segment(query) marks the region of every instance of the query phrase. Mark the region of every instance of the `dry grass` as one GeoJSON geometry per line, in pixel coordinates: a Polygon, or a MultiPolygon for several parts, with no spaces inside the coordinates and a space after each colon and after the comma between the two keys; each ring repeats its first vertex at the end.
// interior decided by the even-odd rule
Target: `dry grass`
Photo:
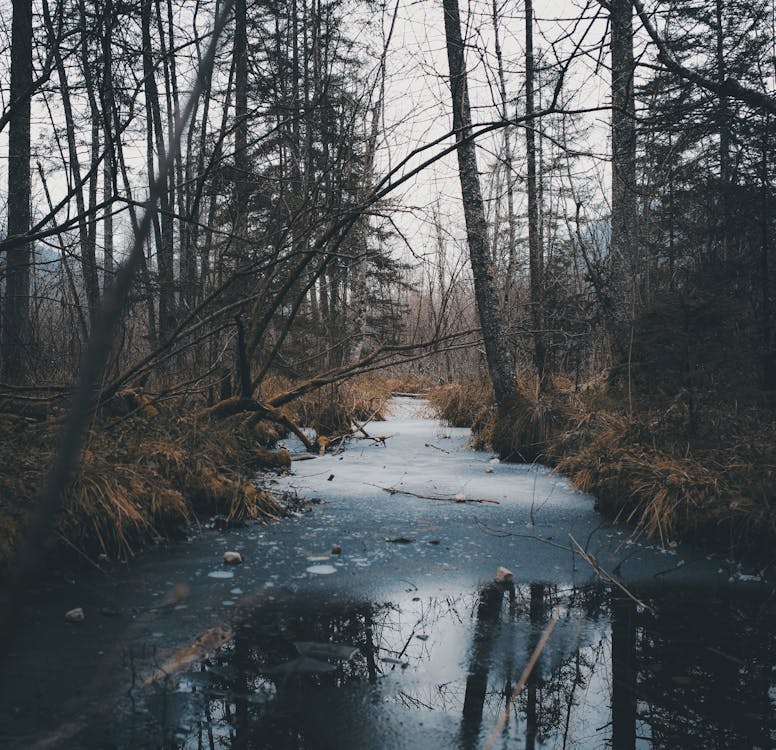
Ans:
{"type": "MultiPolygon", "coordinates": [[[[146,542],[177,535],[188,527],[197,512],[266,521],[277,518],[283,513],[277,500],[249,482],[258,469],[286,469],[291,465],[288,452],[267,450],[278,436],[276,427],[244,415],[199,424],[192,418],[178,418],[176,403],[161,408],[135,393],[121,395],[118,405],[113,404],[99,415],[89,434],[79,470],[66,495],[62,513],[57,520],[55,538],[62,545],[88,556],[104,553],[112,558],[125,559],[146,542]]],[[[45,474],[57,444],[60,423],[53,419],[32,423],[4,413],[0,418],[0,567],[11,559],[27,519],[34,511],[45,474]]]]}
{"type": "Polygon", "coordinates": [[[718,402],[698,404],[698,396],[681,390],[671,399],[639,403],[629,415],[626,395],[608,387],[604,377],[579,388],[558,378],[539,396],[534,382],[520,385],[513,403],[499,413],[493,406],[469,421],[475,428],[474,444],[496,450],[504,457],[522,461],[540,461],[567,475],[578,489],[594,494],[599,507],[608,514],[635,525],[637,531],[668,545],[680,539],[694,539],[716,548],[766,555],[776,537],[776,444],[767,436],[776,434],[776,412],[759,406],[744,415],[738,405],[727,406],[718,402]]]}
{"type": "Polygon", "coordinates": [[[759,450],[729,441],[729,437],[742,429],[731,420],[729,433],[713,448],[694,445],[690,441],[672,442],[649,428],[655,424],[655,415],[640,414],[636,419],[610,413],[591,415],[585,422],[584,431],[557,448],[559,471],[568,475],[577,488],[595,494],[602,509],[633,523],[648,536],[657,538],[665,545],[680,538],[703,540],[714,546],[731,546],[742,551],[747,546],[764,547],[776,537],[776,496],[773,480],[776,475],[776,449],[767,441],[750,435],[759,445],[759,450]]]}
{"type": "MultiPolygon", "coordinates": [[[[382,421],[392,390],[392,381],[375,374],[369,374],[346,382],[328,386],[312,392],[293,401],[286,408],[289,417],[299,425],[314,429],[317,435],[327,437],[339,436],[350,432],[353,418],[361,422],[370,421],[382,421]]],[[[293,384],[287,379],[277,377],[267,378],[262,390],[262,397],[268,399],[277,394],[290,389],[293,384]]]]}
{"type": "MultiPolygon", "coordinates": [[[[180,416],[182,404],[177,401],[156,402],[138,389],[126,389],[104,406],[96,417],[87,439],[79,470],[66,495],[62,513],[56,523],[55,548],[74,550],[89,557],[103,553],[114,559],[127,559],[144,543],[183,534],[198,514],[221,514],[232,520],[251,519],[262,522],[278,519],[284,511],[277,499],[250,482],[258,471],[289,470],[292,459],[286,450],[269,450],[280,436],[278,425],[260,419],[256,414],[239,414],[220,419],[196,418],[202,404],[186,403],[187,414],[180,416]]],[[[34,419],[18,405],[0,401],[0,571],[12,559],[27,520],[35,510],[47,469],[56,451],[62,416],[37,406],[34,419]]],[[[321,434],[335,434],[354,417],[362,421],[380,419],[391,390],[382,379],[370,377],[308,395],[293,404],[289,414],[295,421],[315,427],[321,434]]],[[[266,384],[278,392],[288,389],[292,384],[277,379],[266,384]]]]}
{"type": "Polygon", "coordinates": [[[486,415],[481,416],[475,427],[476,435],[476,444],[491,447],[506,459],[530,463],[538,461],[548,462],[555,437],[568,425],[574,397],[563,381],[551,383],[543,393],[539,393],[538,383],[534,380],[518,383],[514,399],[503,409],[491,408],[486,415]]]}
{"type": "Polygon", "coordinates": [[[438,418],[452,427],[467,427],[475,425],[480,417],[493,403],[493,391],[490,382],[484,379],[477,379],[436,386],[429,393],[429,401],[438,418]]]}

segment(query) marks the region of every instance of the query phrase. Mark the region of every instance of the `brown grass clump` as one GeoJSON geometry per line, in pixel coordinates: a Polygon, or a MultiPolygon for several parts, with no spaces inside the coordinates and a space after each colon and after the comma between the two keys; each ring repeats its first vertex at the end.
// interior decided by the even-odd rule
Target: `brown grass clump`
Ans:
{"type": "Polygon", "coordinates": [[[618,410],[591,410],[590,403],[601,402],[600,396],[579,400],[575,421],[552,447],[552,460],[560,472],[567,474],[579,489],[593,493],[602,510],[636,525],[638,530],[666,545],[681,538],[701,541],[715,548],[732,549],[740,553],[767,549],[776,536],[776,447],[766,436],[769,430],[768,414],[758,410],[757,415],[743,416],[719,403],[700,411],[687,393],[681,391],[661,408],[643,406],[629,415],[623,406],[618,410]]]}
{"type": "Polygon", "coordinates": [[[704,401],[699,394],[681,388],[671,399],[638,398],[629,400],[627,394],[608,385],[605,376],[578,387],[558,378],[539,396],[534,382],[520,384],[513,402],[499,412],[492,405],[472,419],[474,447],[494,449],[504,457],[525,462],[540,461],[568,476],[577,489],[594,494],[599,508],[613,517],[634,524],[637,532],[668,545],[682,539],[698,540],[712,547],[742,553],[767,552],[776,537],[776,444],[767,437],[776,433],[776,412],[759,406],[744,414],[738,406],[704,401]]]}
{"type": "Polygon", "coordinates": [[[569,391],[560,387],[566,384],[552,384],[540,394],[536,380],[518,384],[515,395],[508,405],[499,409],[491,408],[487,414],[480,417],[480,422],[477,426],[477,444],[490,446],[504,459],[529,463],[540,461],[549,462],[553,442],[568,425],[571,415],[571,396],[569,391]]]}
{"type": "MultiPolygon", "coordinates": [[[[89,433],[78,471],[66,494],[63,510],[55,525],[55,544],[88,556],[104,553],[113,558],[126,559],[144,542],[179,535],[190,525],[196,513],[222,513],[233,519],[272,520],[283,514],[275,498],[253,486],[249,480],[259,470],[287,470],[291,464],[290,456],[285,450],[273,451],[266,448],[278,438],[277,427],[245,415],[199,423],[191,417],[178,418],[176,405],[164,408],[152,403],[146,396],[134,392],[121,394],[118,406],[102,409],[89,433]]],[[[35,423],[11,418],[0,419],[0,568],[10,561],[28,518],[34,513],[48,465],[56,449],[61,423],[52,419],[35,423]]]]}
{"type": "MultiPolygon", "coordinates": [[[[372,373],[343,383],[334,384],[309,393],[288,404],[286,410],[293,421],[302,426],[311,428],[320,436],[332,437],[348,434],[351,430],[351,424],[354,419],[362,423],[368,421],[383,421],[388,400],[391,395],[390,382],[372,373]]],[[[289,388],[289,382],[281,379],[275,379],[264,385],[264,397],[268,398],[289,388]]]]}
{"type": "Polygon", "coordinates": [[[385,386],[388,390],[388,394],[396,393],[420,395],[426,395],[437,386],[437,382],[425,375],[392,372],[394,373],[384,379],[385,386]]]}
{"type": "Polygon", "coordinates": [[[438,418],[452,427],[465,427],[474,426],[478,419],[493,403],[493,391],[490,382],[484,379],[477,379],[436,386],[430,391],[428,396],[430,403],[438,418]]]}

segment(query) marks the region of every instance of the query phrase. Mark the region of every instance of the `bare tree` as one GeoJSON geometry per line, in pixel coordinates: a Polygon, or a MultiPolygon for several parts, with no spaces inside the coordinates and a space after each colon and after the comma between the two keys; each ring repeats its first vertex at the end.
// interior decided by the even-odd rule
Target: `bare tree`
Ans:
{"type": "Polygon", "coordinates": [[[443,0],[446,41],[452,99],[453,125],[456,141],[459,172],[470,259],[473,273],[476,300],[482,328],[488,368],[493,383],[496,402],[505,406],[514,392],[514,368],[503,322],[499,309],[489,246],[488,232],[479,178],[475,145],[473,138],[463,43],[461,35],[458,0],[443,0]]]}
{"type": "Polygon", "coordinates": [[[633,8],[631,0],[613,0],[610,4],[612,98],[611,132],[612,152],[611,224],[610,252],[612,259],[614,282],[619,291],[619,301],[614,312],[616,319],[616,336],[619,341],[627,340],[624,330],[632,316],[636,292],[636,275],[638,271],[636,226],[637,218],[636,183],[636,142],[634,86],[633,25],[633,8]]]}

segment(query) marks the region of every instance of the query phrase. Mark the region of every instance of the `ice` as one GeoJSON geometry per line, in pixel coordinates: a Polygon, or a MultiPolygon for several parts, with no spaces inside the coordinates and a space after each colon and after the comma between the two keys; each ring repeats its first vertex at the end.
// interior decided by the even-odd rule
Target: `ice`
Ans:
{"type": "Polygon", "coordinates": [[[336,569],[333,565],[322,564],[318,565],[313,565],[306,568],[307,572],[315,574],[324,575],[332,574],[336,572],[336,569]]]}
{"type": "MultiPolygon", "coordinates": [[[[385,445],[354,439],[343,453],[326,455],[313,460],[294,463],[294,474],[280,479],[280,489],[297,490],[301,495],[320,498],[326,501],[344,498],[358,498],[365,503],[378,505],[386,503],[407,502],[429,503],[435,500],[413,498],[404,492],[449,499],[468,500],[489,499],[505,505],[535,508],[537,517],[552,507],[570,510],[590,507],[590,498],[573,491],[567,481],[553,475],[545,468],[534,465],[498,463],[498,471],[488,474],[484,469],[495,464],[492,454],[468,449],[469,429],[444,427],[439,421],[430,418],[428,403],[420,399],[398,397],[391,400],[387,421],[370,423],[364,427],[372,437],[385,437],[385,445]],[[391,496],[389,489],[398,491],[391,496]]],[[[291,440],[285,444],[292,450],[296,447],[291,440]]],[[[478,504],[459,502],[458,507],[478,504]]]]}

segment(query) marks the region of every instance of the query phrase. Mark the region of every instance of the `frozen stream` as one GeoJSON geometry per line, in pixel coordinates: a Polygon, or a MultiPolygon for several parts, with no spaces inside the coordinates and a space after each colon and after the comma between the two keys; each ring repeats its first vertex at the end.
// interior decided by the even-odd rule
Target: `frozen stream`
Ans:
{"type": "Polygon", "coordinates": [[[718,557],[678,547],[667,550],[631,539],[629,530],[607,522],[593,510],[593,500],[543,468],[500,463],[467,448],[468,430],[449,429],[422,414],[423,402],[395,398],[390,420],[366,427],[380,441],[354,440],[343,452],[293,464],[294,474],[277,478],[274,489],[295,492],[313,502],[309,511],[281,523],[220,533],[210,531],[189,542],[151,552],[107,578],[95,576],[53,585],[35,594],[11,658],[0,676],[0,747],[241,748],[462,748],[484,748],[529,657],[553,614],[559,618],[532,674],[493,740],[493,748],[767,748],[776,743],[772,591],[759,575],[718,557]],[[589,565],[569,552],[570,534],[646,606],[641,606],[599,580],[589,565]],[[62,612],[83,605],[87,618],[78,627],[63,624],[62,612]],[[243,552],[245,564],[231,569],[219,563],[226,548],[243,552]],[[498,566],[514,571],[513,589],[492,584],[498,566]]]}

